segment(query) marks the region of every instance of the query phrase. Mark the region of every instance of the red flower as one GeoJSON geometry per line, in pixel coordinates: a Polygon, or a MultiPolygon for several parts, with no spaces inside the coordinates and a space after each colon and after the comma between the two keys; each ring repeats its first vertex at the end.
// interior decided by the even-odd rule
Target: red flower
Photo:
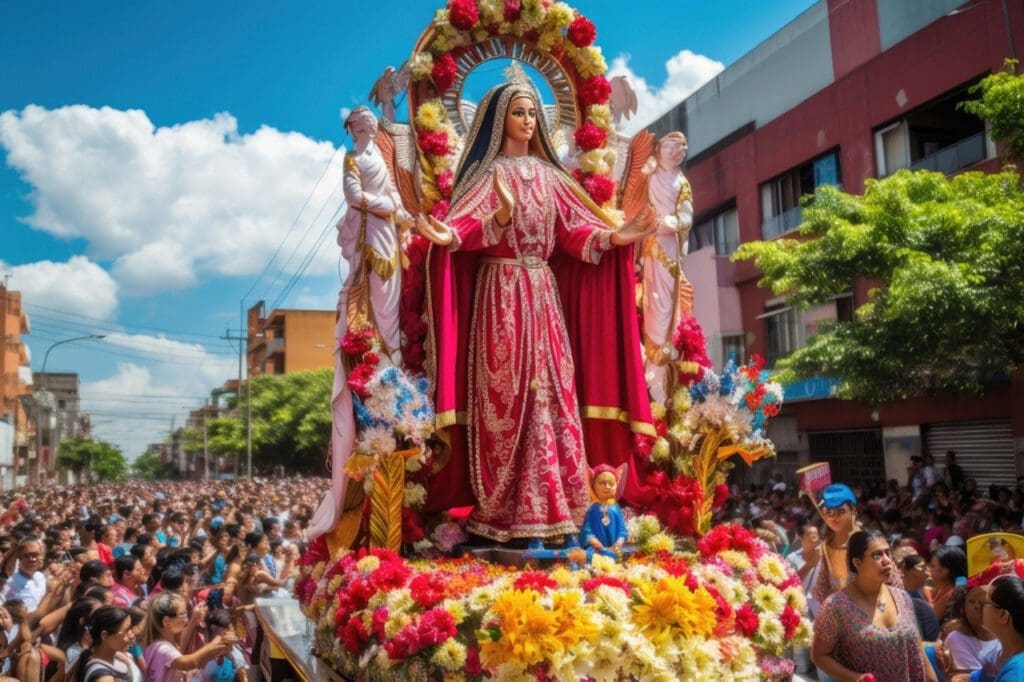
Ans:
{"type": "Polygon", "coordinates": [[[777,404],[775,403],[764,406],[763,411],[766,417],[773,417],[779,415],[779,408],[777,404]]]}
{"type": "Polygon", "coordinates": [[[735,619],[737,630],[743,635],[748,638],[752,637],[757,632],[759,625],[759,619],[755,611],[750,605],[745,603],[740,608],[735,611],[735,619]]]}
{"type": "Polygon", "coordinates": [[[615,183],[609,178],[599,175],[593,174],[586,177],[583,181],[583,187],[594,201],[600,206],[610,200],[613,196],[615,191],[615,183]]]}
{"type": "Polygon", "coordinates": [[[445,199],[450,198],[453,188],[453,174],[451,170],[446,170],[436,177],[436,184],[438,190],[445,199]]]}
{"type": "Polygon", "coordinates": [[[645,458],[650,456],[654,442],[654,438],[646,434],[634,433],[634,448],[640,456],[645,458]]]}
{"type": "Polygon", "coordinates": [[[603,75],[596,75],[581,82],[578,90],[579,94],[579,99],[584,106],[604,104],[608,102],[611,92],[611,87],[609,82],[603,75]]]}
{"type": "Polygon", "coordinates": [[[342,641],[347,651],[354,655],[360,654],[369,639],[369,635],[359,615],[353,614],[344,625],[339,626],[337,635],[342,641]]]}
{"type": "Polygon", "coordinates": [[[424,130],[419,133],[418,138],[419,145],[424,152],[436,156],[447,156],[452,151],[448,134],[442,130],[434,131],[428,131],[424,130]]]}
{"type": "Polygon", "coordinates": [[[780,621],[784,628],[784,636],[786,641],[792,639],[798,626],[800,625],[801,619],[799,614],[788,604],[784,609],[780,617],[780,621]]]}
{"type": "Polygon", "coordinates": [[[559,585],[545,573],[540,571],[529,571],[521,574],[514,583],[514,589],[521,590],[531,589],[542,593],[549,589],[555,589],[559,585]]]}
{"type": "Polygon", "coordinates": [[[446,199],[441,199],[435,203],[431,209],[431,216],[440,221],[444,219],[448,214],[450,210],[450,202],[446,199]]]}
{"type": "Polygon", "coordinates": [[[453,617],[446,609],[436,608],[424,613],[417,628],[418,642],[421,648],[440,644],[454,636],[456,632],[456,625],[453,617]]]}
{"type": "Polygon", "coordinates": [[[667,424],[664,420],[655,418],[654,423],[655,428],[656,432],[659,437],[664,437],[667,433],[668,428],[667,424]]]}
{"type": "Polygon", "coordinates": [[[375,333],[372,328],[367,327],[360,330],[348,332],[341,340],[339,345],[341,350],[348,355],[355,357],[361,356],[369,350],[371,346],[371,342],[375,335],[375,333]]]}
{"type": "Polygon", "coordinates": [[[421,573],[412,579],[409,586],[413,600],[424,609],[429,609],[445,598],[445,591],[448,582],[443,573],[421,573]]]}
{"type": "Polygon", "coordinates": [[[446,52],[434,60],[431,73],[431,77],[441,93],[447,91],[454,83],[456,79],[457,69],[457,65],[455,60],[451,53],[446,52]]]}
{"type": "Polygon", "coordinates": [[[728,498],[729,496],[729,488],[727,484],[722,483],[715,486],[713,494],[713,501],[712,503],[713,509],[720,509],[728,498]]]}
{"type": "Polygon", "coordinates": [[[364,354],[363,357],[363,362],[374,366],[378,365],[380,361],[380,356],[376,353],[371,351],[364,354]]]}
{"type": "Polygon", "coordinates": [[[583,16],[578,16],[569,26],[567,32],[568,39],[576,46],[581,48],[586,47],[592,44],[596,38],[596,30],[594,24],[583,16]]]}
{"type": "Polygon", "coordinates": [[[372,617],[372,629],[375,635],[382,641],[386,639],[385,627],[389,616],[387,608],[381,607],[374,610],[372,617]]]}
{"type": "Polygon", "coordinates": [[[479,15],[475,0],[449,0],[448,6],[449,14],[449,19],[452,25],[461,30],[469,30],[478,22],[479,15]]]}
{"type": "Polygon", "coordinates": [[[327,561],[330,557],[330,553],[326,541],[326,535],[320,535],[309,544],[299,560],[299,566],[314,566],[318,563],[327,561]]]}
{"type": "Polygon", "coordinates": [[[402,511],[402,540],[406,543],[415,543],[425,538],[425,534],[416,511],[405,506],[402,511]]]}
{"type": "Polygon", "coordinates": [[[621,589],[625,594],[629,595],[631,591],[629,584],[624,580],[607,575],[599,575],[583,581],[582,586],[586,592],[590,592],[596,589],[600,586],[605,585],[621,589]]]}
{"type": "Polygon", "coordinates": [[[517,20],[521,14],[522,6],[521,0],[505,0],[504,5],[504,10],[503,14],[506,22],[513,22],[517,20]]]}
{"type": "Polygon", "coordinates": [[[368,397],[367,386],[372,379],[374,374],[374,365],[363,363],[356,366],[347,378],[347,383],[350,389],[360,397],[364,399],[368,397]]]}
{"type": "Polygon", "coordinates": [[[588,151],[599,148],[605,143],[607,136],[607,132],[590,121],[587,121],[574,132],[574,139],[576,144],[581,150],[588,151]]]}
{"type": "Polygon", "coordinates": [[[483,670],[480,660],[479,651],[479,647],[472,646],[467,648],[467,654],[465,666],[465,672],[470,675],[480,675],[483,670]]]}

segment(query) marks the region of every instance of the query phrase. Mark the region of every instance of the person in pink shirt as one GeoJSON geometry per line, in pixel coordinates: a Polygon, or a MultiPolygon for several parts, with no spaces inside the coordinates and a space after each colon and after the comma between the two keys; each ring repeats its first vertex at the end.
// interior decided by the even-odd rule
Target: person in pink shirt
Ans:
{"type": "Polygon", "coordinates": [[[210,642],[192,653],[182,653],[179,643],[190,623],[185,599],[173,593],[165,592],[154,597],[150,603],[143,627],[142,642],[146,667],[146,682],[186,682],[186,672],[203,668],[205,664],[217,657],[228,654],[238,639],[233,633],[213,637],[210,642]]]}
{"type": "Polygon", "coordinates": [[[114,565],[114,576],[115,582],[112,588],[114,605],[126,608],[135,605],[141,596],[139,589],[140,584],[144,582],[147,573],[138,558],[131,554],[116,558],[114,565]]]}

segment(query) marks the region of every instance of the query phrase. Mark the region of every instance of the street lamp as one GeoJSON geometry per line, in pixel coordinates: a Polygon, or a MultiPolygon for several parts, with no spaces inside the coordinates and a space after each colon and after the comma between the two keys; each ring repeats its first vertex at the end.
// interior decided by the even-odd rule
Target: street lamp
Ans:
{"type": "Polygon", "coordinates": [[[106,334],[90,334],[62,340],[51,344],[45,352],[42,366],[40,373],[45,373],[48,359],[50,352],[57,346],[80,340],[93,339],[101,339],[106,338],[106,334]]]}

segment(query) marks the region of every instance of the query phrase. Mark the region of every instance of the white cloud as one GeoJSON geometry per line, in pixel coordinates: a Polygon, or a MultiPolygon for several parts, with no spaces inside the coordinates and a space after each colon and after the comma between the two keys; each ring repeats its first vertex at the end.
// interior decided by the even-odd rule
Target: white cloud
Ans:
{"type": "Polygon", "coordinates": [[[627,76],[638,98],[638,111],[627,121],[623,121],[623,128],[627,134],[632,134],[651,123],[673,106],[679,103],[723,70],[724,64],[684,48],[665,63],[667,77],[660,86],[653,85],[644,78],[636,74],[629,66],[630,54],[622,54],[613,59],[608,74],[609,78],[621,75],[627,76]]]}
{"type": "MultiPolygon", "coordinates": [[[[330,143],[267,127],[241,136],[235,118],[226,113],[169,127],[155,127],[144,111],[77,105],[50,110],[34,105],[0,114],[0,144],[7,150],[7,162],[33,187],[28,197],[36,210],[24,220],[34,228],[64,239],[85,238],[92,259],[114,262],[113,273],[128,294],[139,295],[191,286],[209,275],[254,275],[259,273],[302,209],[302,213],[271,274],[296,250],[286,272],[293,273],[341,200],[340,181],[342,158],[330,143]],[[310,193],[333,155],[334,161],[310,197],[310,193]],[[316,229],[305,232],[323,206],[316,229]]],[[[323,248],[308,270],[312,274],[330,272],[336,259],[332,248],[323,248]]]]}
{"type": "Polygon", "coordinates": [[[149,443],[162,441],[169,432],[172,420],[176,427],[184,426],[189,410],[199,409],[212,386],[218,386],[237,372],[237,360],[228,356],[215,354],[200,344],[185,343],[158,336],[110,333],[102,342],[122,348],[131,353],[131,358],[119,363],[115,372],[105,378],[81,383],[81,409],[91,415],[94,436],[117,444],[129,459],[133,459],[143,452],[149,443]],[[152,356],[154,361],[147,361],[144,356],[152,356]]]}
{"type": "Polygon", "coordinates": [[[83,315],[99,318],[107,318],[113,314],[118,304],[118,283],[101,267],[86,257],[74,255],[66,262],[41,261],[15,266],[10,266],[0,262],[2,273],[11,275],[10,285],[12,289],[21,291],[26,301],[42,304],[52,308],[70,311],[78,311],[83,315]]]}

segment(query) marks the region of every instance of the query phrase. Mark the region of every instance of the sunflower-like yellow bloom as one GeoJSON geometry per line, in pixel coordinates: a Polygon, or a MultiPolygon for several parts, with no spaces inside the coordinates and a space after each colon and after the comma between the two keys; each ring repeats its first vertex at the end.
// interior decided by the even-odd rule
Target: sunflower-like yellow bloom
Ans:
{"type": "Polygon", "coordinates": [[[508,662],[518,662],[526,667],[550,659],[563,648],[557,633],[557,615],[543,606],[540,593],[533,590],[512,590],[498,594],[490,611],[497,623],[495,627],[486,627],[478,634],[481,662],[488,667],[496,667],[508,662]]]}
{"type": "Polygon", "coordinates": [[[693,591],[686,587],[684,578],[667,576],[657,582],[637,585],[635,592],[635,600],[632,607],[633,619],[640,630],[657,648],[678,638],[687,638],[695,636],[710,637],[716,627],[715,600],[702,586],[693,591]]]}

